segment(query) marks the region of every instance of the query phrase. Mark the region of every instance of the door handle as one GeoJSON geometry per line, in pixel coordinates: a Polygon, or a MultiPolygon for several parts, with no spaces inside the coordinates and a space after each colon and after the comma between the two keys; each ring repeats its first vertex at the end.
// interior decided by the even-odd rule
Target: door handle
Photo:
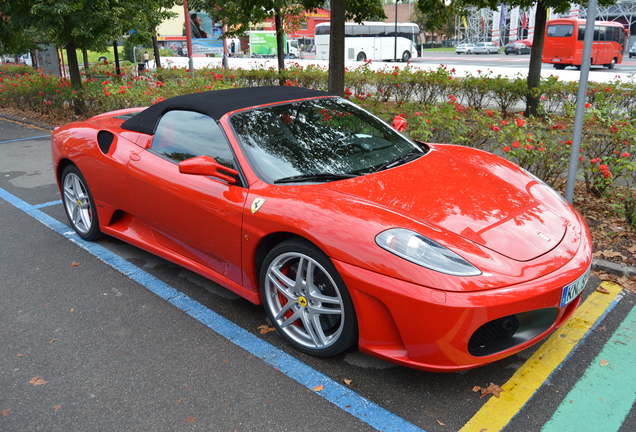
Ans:
{"type": "Polygon", "coordinates": [[[130,160],[135,161],[139,161],[141,159],[140,155],[136,152],[135,151],[131,151],[130,154],[130,160]]]}

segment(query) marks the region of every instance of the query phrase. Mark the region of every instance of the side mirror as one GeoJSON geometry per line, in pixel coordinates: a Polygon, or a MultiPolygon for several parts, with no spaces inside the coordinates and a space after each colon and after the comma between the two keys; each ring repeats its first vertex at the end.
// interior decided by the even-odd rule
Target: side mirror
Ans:
{"type": "Polygon", "coordinates": [[[210,156],[202,155],[182,161],[178,164],[180,173],[194,175],[212,176],[223,180],[230,184],[235,184],[237,180],[236,179],[239,173],[235,170],[224,166],[216,162],[216,160],[210,156]]]}

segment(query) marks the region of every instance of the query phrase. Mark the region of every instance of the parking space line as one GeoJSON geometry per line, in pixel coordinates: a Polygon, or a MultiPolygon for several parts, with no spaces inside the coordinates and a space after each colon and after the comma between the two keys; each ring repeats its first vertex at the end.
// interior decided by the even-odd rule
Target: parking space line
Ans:
{"type": "Polygon", "coordinates": [[[55,201],[51,201],[39,204],[32,206],[36,209],[40,209],[48,207],[57,205],[62,204],[62,201],[60,200],[53,200],[55,201]]]}
{"type": "Polygon", "coordinates": [[[0,144],[4,144],[8,143],[24,141],[37,140],[41,139],[50,138],[50,135],[40,135],[42,136],[37,136],[11,139],[0,141],[0,144]]]}
{"type": "Polygon", "coordinates": [[[551,418],[542,428],[543,432],[576,431],[615,431],[619,430],[636,399],[636,369],[634,365],[634,354],[636,350],[636,308],[633,308],[628,314],[581,377],[563,400],[551,418]]]}
{"type": "Polygon", "coordinates": [[[229,341],[255,356],[321,397],[379,431],[424,432],[420,428],[385,409],[302,362],[291,355],[263,340],[208,308],[159,279],[97,243],[84,241],[71,228],[0,187],[0,198],[12,205],[77,245],[121,273],[198,321],[229,341]],[[313,391],[318,386],[322,386],[321,391],[313,391]]]}
{"type": "Polygon", "coordinates": [[[603,294],[596,291],[590,294],[583,304],[576,310],[569,320],[547,339],[502,387],[503,391],[498,398],[492,396],[460,430],[460,432],[478,432],[485,429],[489,432],[497,432],[503,429],[510,421],[526,404],[549,377],[554,372],[562,365],[576,348],[616,305],[622,297],[622,289],[618,284],[603,281],[602,285],[610,294],[603,294]]]}

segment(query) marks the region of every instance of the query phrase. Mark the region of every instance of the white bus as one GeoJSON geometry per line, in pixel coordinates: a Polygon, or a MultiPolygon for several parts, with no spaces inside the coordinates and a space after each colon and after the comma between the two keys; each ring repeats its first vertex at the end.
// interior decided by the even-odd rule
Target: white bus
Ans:
{"type": "MultiPolygon", "coordinates": [[[[354,23],[345,23],[345,59],[361,61],[370,60],[393,60],[395,53],[395,23],[371,22],[364,22],[360,24],[354,23]]],[[[417,46],[420,30],[416,23],[397,23],[397,59],[405,62],[412,58],[417,56],[417,46]]],[[[329,53],[329,41],[330,23],[322,23],[315,26],[316,59],[328,59],[329,53]]]]}

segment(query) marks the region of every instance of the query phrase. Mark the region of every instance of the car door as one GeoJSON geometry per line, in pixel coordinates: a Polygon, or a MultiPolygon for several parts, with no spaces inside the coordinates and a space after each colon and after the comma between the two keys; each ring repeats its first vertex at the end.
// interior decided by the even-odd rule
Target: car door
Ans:
{"type": "Polygon", "coordinates": [[[206,155],[213,157],[218,163],[231,168],[237,167],[232,150],[219,124],[208,116],[190,111],[175,110],[166,112],[159,122],[150,148],[132,154],[129,163],[131,187],[136,196],[132,209],[134,215],[153,231],[155,239],[160,246],[208,268],[238,284],[242,284],[241,273],[241,241],[242,213],[247,195],[247,189],[239,178],[236,184],[229,184],[223,180],[201,175],[184,174],[179,171],[178,162],[197,156],[206,155]]]}

